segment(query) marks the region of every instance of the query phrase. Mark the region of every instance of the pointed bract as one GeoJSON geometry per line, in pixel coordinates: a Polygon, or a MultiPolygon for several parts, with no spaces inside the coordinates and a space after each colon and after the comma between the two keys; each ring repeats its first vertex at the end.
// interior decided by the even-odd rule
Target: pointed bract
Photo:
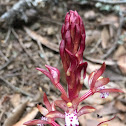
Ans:
{"type": "Polygon", "coordinates": [[[30,126],[40,124],[49,124],[49,122],[44,120],[36,119],[37,120],[32,120],[24,123],[23,125],[27,125],[30,126]]]}
{"type": "Polygon", "coordinates": [[[51,105],[47,97],[46,93],[44,93],[43,100],[46,107],[49,112],[52,111],[51,105]]]}
{"type": "Polygon", "coordinates": [[[78,117],[84,114],[90,113],[95,111],[96,109],[94,107],[90,106],[84,106],[78,111],[77,115],[78,117]]]}
{"type": "Polygon", "coordinates": [[[55,103],[55,105],[62,109],[62,110],[67,111],[67,109],[68,109],[65,101],[63,100],[56,100],[55,103]]]}
{"type": "Polygon", "coordinates": [[[48,112],[49,111],[45,108],[37,104],[37,107],[41,114],[45,116],[48,112]]]}
{"type": "Polygon", "coordinates": [[[125,92],[119,89],[114,88],[110,88],[108,89],[104,89],[96,91],[102,93],[107,92],[111,93],[116,92],[124,93],[125,92]]]}
{"type": "Polygon", "coordinates": [[[103,73],[106,67],[105,63],[103,63],[100,69],[95,72],[94,73],[92,81],[89,81],[90,89],[92,90],[95,86],[95,84],[97,80],[103,73]]]}
{"type": "Polygon", "coordinates": [[[53,111],[49,112],[46,116],[48,118],[54,118],[52,119],[59,118],[65,118],[65,115],[58,111],[53,111]]]}

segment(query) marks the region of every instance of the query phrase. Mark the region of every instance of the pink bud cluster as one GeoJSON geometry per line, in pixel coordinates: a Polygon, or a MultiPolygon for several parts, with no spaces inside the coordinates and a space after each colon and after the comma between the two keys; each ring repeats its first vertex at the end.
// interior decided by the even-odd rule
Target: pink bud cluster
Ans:
{"type": "Polygon", "coordinates": [[[68,85],[68,93],[70,100],[72,100],[78,96],[83,84],[83,79],[85,78],[86,72],[87,62],[83,62],[83,52],[85,48],[85,31],[83,22],[81,18],[76,11],[71,11],[67,13],[65,19],[65,24],[63,24],[61,32],[62,34],[62,39],[60,45],[60,54],[62,61],[65,73],[66,73],[66,78],[68,85]]]}
{"type": "MultiPolygon", "coordinates": [[[[62,36],[62,39],[60,45],[60,55],[62,60],[63,66],[65,72],[67,84],[68,91],[66,92],[60,83],[60,73],[58,69],[51,66],[46,65],[47,71],[43,69],[39,68],[36,69],[38,70],[45,74],[51,81],[56,88],[61,92],[61,100],[57,100],[52,103],[51,104],[47,98],[46,94],[44,94],[43,100],[46,107],[46,108],[43,107],[39,105],[37,107],[44,117],[40,119],[34,120],[24,123],[26,125],[38,125],[43,126],[43,124],[50,124],[53,126],[60,126],[55,121],[56,118],[61,118],[65,120],[65,126],[79,126],[79,124],[78,117],[84,114],[90,113],[96,110],[95,109],[95,108],[91,106],[83,106],[79,111],[78,108],[79,103],[95,93],[101,93],[102,98],[104,98],[109,94],[107,93],[116,92],[124,92],[121,90],[113,88],[109,89],[105,89],[105,85],[109,83],[109,78],[105,78],[101,77],[104,71],[106,66],[104,62],[101,68],[93,72],[89,75],[88,82],[90,89],[84,94],[80,97],[79,96],[80,91],[82,88],[84,79],[85,79],[86,74],[87,62],[83,62],[83,54],[85,47],[85,30],[84,25],[82,19],[78,14],[76,11],[74,11],[70,10],[66,15],[64,24],[63,24],[61,32],[62,36]],[[55,105],[63,110],[63,112],[56,110],[55,105]]],[[[103,123],[102,121],[98,126],[103,123]]]]}

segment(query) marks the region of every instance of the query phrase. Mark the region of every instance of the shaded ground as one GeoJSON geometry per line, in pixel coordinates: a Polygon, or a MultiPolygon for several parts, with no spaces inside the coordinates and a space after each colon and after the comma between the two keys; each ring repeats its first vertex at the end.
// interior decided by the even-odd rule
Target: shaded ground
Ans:
{"type": "MultiPolygon", "coordinates": [[[[79,2],[67,1],[59,1],[39,10],[35,16],[27,23],[16,21],[12,28],[5,24],[1,24],[0,33],[0,121],[0,125],[3,125],[7,120],[6,126],[21,126],[20,122],[21,118],[25,118],[27,120],[35,118],[40,118],[40,115],[35,107],[39,103],[43,104],[42,99],[43,92],[46,92],[50,100],[50,101],[60,98],[60,93],[52,85],[49,79],[35,69],[37,67],[45,68],[44,65],[47,64],[59,68],[61,72],[61,81],[64,87],[66,87],[64,76],[60,59],[58,50],[58,46],[60,42],[61,38],[60,32],[64,19],[66,12],[70,10],[77,10],[81,16],[84,22],[87,36],[86,39],[86,47],[84,55],[84,60],[88,62],[87,75],[97,68],[105,61],[107,66],[104,76],[110,77],[110,82],[109,87],[113,87],[120,88],[125,91],[126,89],[126,22],[126,9],[125,5],[117,5],[121,8],[118,10],[113,10],[114,4],[109,10],[105,10],[95,6],[95,3],[91,3],[81,4],[79,2]],[[27,114],[31,112],[31,118],[27,114]],[[19,121],[19,124],[13,125],[13,124],[19,121]],[[30,102],[26,103],[27,99],[30,102]]],[[[97,94],[83,102],[82,104],[88,104],[92,105],[98,109],[94,114],[87,115],[80,117],[80,122],[82,126],[95,126],[97,123],[97,121],[102,121],[109,118],[117,112],[117,117],[109,124],[116,126],[124,126],[126,123],[125,119],[126,117],[126,98],[125,94],[114,94],[110,95],[107,99],[101,99],[97,94]]],[[[0,8],[0,13],[1,15],[10,8],[18,1],[13,0],[11,1],[1,1],[0,8]]],[[[88,86],[87,82],[85,80],[83,91],[80,93],[82,94],[87,90],[88,86]]],[[[63,125],[63,121],[61,119],[60,125],[63,125]]],[[[30,12],[31,14],[34,12],[30,12]]]]}

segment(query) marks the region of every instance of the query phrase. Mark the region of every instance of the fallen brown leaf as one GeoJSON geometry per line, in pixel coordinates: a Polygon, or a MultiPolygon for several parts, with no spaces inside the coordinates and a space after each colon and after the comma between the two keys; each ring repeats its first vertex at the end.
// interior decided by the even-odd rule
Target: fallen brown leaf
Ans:
{"type": "Polygon", "coordinates": [[[123,55],[119,57],[117,63],[121,71],[125,76],[126,74],[126,54],[123,54],[123,55]]]}
{"type": "Polygon", "coordinates": [[[119,57],[120,56],[124,54],[125,52],[126,54],[126,50],[124,46],[125,45],[120,45],[117,50],[116,49],[113,57],[114,60],[117,60],[119,57]]]}
{"type": "Polygon", "coordinates": [[[99,40],[100,36],[100,31],[94,30],[96,31],[87,31],[86,36],[86,46],[90,46],[88,45],[92,44],[92,42],[97,42],[99,40]]]}
{"type": "Polygon", "coordinates": [[[20,117],[23,113],[27,105],[28,101],[25,101],[24,103],[19,106],[17,106],[17,109],[16,107],[14,113],[11,114],[6,120],[4,124],[4,126],[14,126],[12,125],[18,121],[20,117]]]}
{"type": "Polygon", "coordinates": [[[20,103],[21,99],[20,94],[14,94],[13,96],[12,94],[10,101],[13,106],[14,107],[18,106],[20,103]]]}
{"type": "Polygon", "coordinates": [[[28,35],[34,40],[39,42],[50,49],[56,52],[59,52],[59,45],[57,45],[53,43],[49,42],[49,40],[45,37],[40,36],[40,35],[26,27],[24,27],[25,30],[28,35]]]}
{"type": "Polygon", "coordinates": [[[31,112],[28,113],[28,114],[15,124],[12,126],[26,126],[24,125],[23,124],[23,123],[28,121],[34,119],[38,112],[38,109],[35,107],[34,107],[31,112]]]}
{"type": "Polygon", "coordinates": [[[126,112],[126,107],[122,102],[118,101],[116,101],[115,106],[117,109],[123,112],[126,112]]]}
{"type": "Polygon", "coordinates": [[[102,42],[101,42],[103,49],[105,49],[109,46],[108,45],[110,38],[109,32],[107,26],[104,26],[104,27],[101,33],[101,38],[102,42]]]}

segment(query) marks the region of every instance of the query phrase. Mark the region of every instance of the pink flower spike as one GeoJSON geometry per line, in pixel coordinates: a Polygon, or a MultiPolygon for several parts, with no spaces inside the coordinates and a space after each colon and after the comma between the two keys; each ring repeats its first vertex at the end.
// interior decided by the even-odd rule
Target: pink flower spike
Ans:
{"type": "Polygon", "coordinates": [[[107,122],[111,121],[111,120],[115,119],[116,115],[114,117],[108,120],[102,122],[97,125],[98,126],[99,126],[104,123],[107,122]]]}
{"type": "Polygon", "coordinates": [[[78,111],[77,116],[77,117],[81,116],[81,115],[93,112],[96,110],[94,107],[90,106],[84,106],[78,111]]]}
{"type": "Polygon", "coordinates": [[[51,119],[60,118],[65,118],[65,115],[58,111],[53,111],[49,112],[46,116],[48,118],[53,118],[51,119]]]}
{"type": "Polygon", "coordinates": [[[32,120],[24,123],[23,125],[29,125],[27,126],[31,125],[32,126],[32,125],[43,124],[49,124],[49,122],[44,120],[36,119],[37,120],[32,120]]]}

